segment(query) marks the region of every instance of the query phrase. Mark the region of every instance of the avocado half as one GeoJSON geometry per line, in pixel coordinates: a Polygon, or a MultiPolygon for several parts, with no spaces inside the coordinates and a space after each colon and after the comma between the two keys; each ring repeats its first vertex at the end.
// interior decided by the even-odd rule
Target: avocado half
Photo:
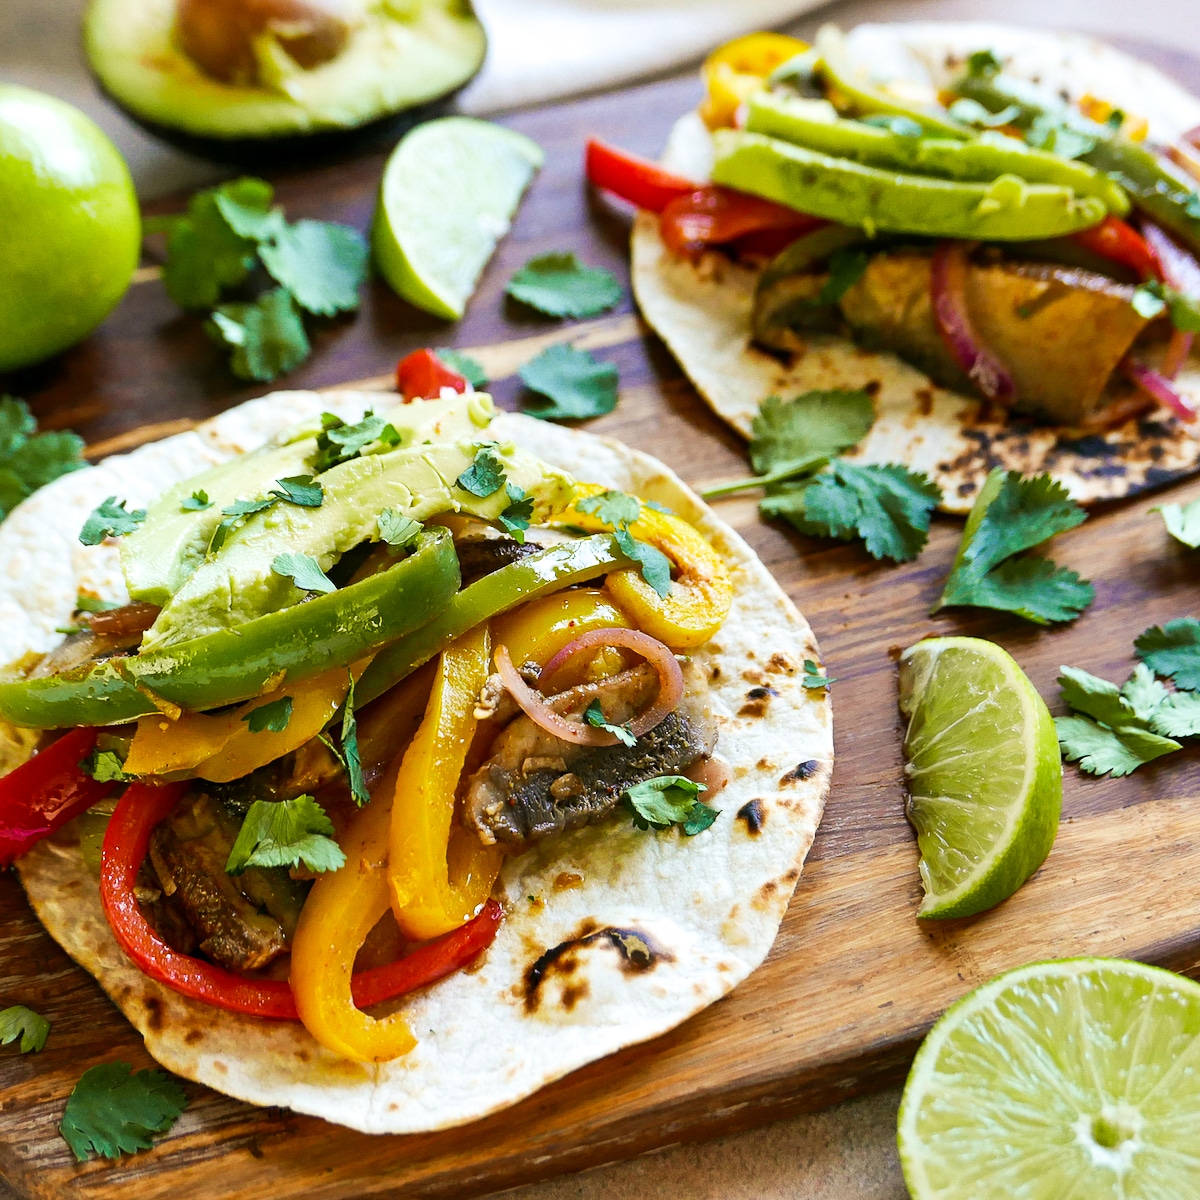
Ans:
{"type": "Polygon", "coordinates": [[[281,54],[271,86],[225,83],[204,73],[178,46],[174,35],[176,0],[91,0],[83,23],[87,59],[101,86],[119,106],[147,129],[188,150],[235,162],[265,150],[270,158],[325,146],[344,146],[346,131],[378,130],[400,114],[439,99],[461,87],[476,74],[486,54],[486,35],[468,0],[369,0],[345,47],[334,59],[306,71],[281,54]]]}

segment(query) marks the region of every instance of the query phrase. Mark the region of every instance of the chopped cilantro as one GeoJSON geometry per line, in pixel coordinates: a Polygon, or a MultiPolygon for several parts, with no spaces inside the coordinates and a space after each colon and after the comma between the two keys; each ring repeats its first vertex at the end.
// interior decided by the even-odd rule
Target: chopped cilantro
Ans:
{"type": "Polygon", "coordinates": [[[632,812],[635,826],[643,830],[663,830],[679,824],[685,835],[690,837],[708,828],[720,814],[698,799],[699,793],[708,789],[704,785],[678,775],[656,777],[628,788],[621,798],[632,812]]]}
{"type": "Polygon", "coordinates": [[[78,763],[80,770],[99,782],[123,782],[133,778],[124,773],[124,759],[113,750],[104,750],[97,748],[78,763]]]}
{"type": "Polygon", "coordinates": [[[122,606],[118,603],[90,596],[81,592],[77,594],[75,605],[75,611],[89,613],[108,612],[122,606]]]}
{"type": "Polygon", "coordinates": [[[64,431],[37,432],[37,423],[25,402],[10,396],[0,396],[0,521],[19,503],[39,488],[62,475],[86,466],[82,459],[83,441],[77,435],[64,431]]]}
{"type": "Polygon", "coordinates": [[[357,309],[359,305],[359,288],[366,278],[368,251],[366,241],[357,230],[349,226],[317,220],[301,220],[292,225],[280,224],[271,239],[260,245],[259,254],[266,269],[277,282],[289,291],[300,307],[313,314],[327,316],[357,309]]]}
{"type": "Polygon", "coordinates": [[[866,249],[853,247],[845,247],[834,252],[829,261],[829,275],[814,303],[819,306],[831,306],[837,304],[854,285],[861,279],[867,268],[871,255],[866,249]]]}
{"type": "Polygon", "coordinates": [[[368,410],[359,422],[350,425],[332,413],[322,413],[322,430],[317,437],[318,453],[315,464],[315,470],[320,473],[340,463],[362,455],[368,447],[377,442],[383,447],[393,447],[399,443],[400,435],[393,425],[368,410]]]}
{"type": "Polygon", "coordinates": [[[181,502],[181,508],[185,511],[201,511],[205,510],[211,506],[211,502],[206,491],[201,489],[194,492],[188,497],[181,502]]]}
{"type": "Polygon", "coordinates": [[[230,361],[231,371],[240,379],[268,382],[296,367],[308,357],[311,348],[300,314],[290,293],[283,287],[265,293],[252,303],[229,303],[215,308],[206,327],[211,336],[231,347],[233,351],[230,361]]]}
{"type": "Polygon", "coordinates": [[[989,78],[1002,71],[1002,63],[992,50],[984,49],[970,54],[967,58],[966,63],[968,74],[975,77],[989,78]]]}
{"type": "Polygon", "coordinates": [[[835,677],[831,677],[821,674],[820,665],[810,659],[804,659],[804,674],[802,680],[802,686],[809,690],[827,690],[834,683],[838,681],[835,677]]]}
{"type": "Polygon", "coordinates": [[[1094,600],[1094,587],[1073,571],[1058,567],[1048,559],[1019,555],[1060,532],[1074,528],[1087,519],[1084,510],[1070,498],[1064,487],[1046,475],[1023,479],[1018,473],[996,468],[989,477],[964,530],[962,543],[937,607],[973,606],[1008,611],[1040,625],[1075,619],[1094,600]]]}
{"type": "Polygon", "coordinates": [[[509,296],[549,316],[582,318],[598,315],[621,302],[623,291],[615,276],[606,269],[589,267],[582,264],[573,252],[551,252],[533,258],[514,274],[506,289],[509,296]]]}
{"type": "Polygon", "coordinates": [[[472,388],[477,390],[483,388],[488,382],[488,376],[483,366],[475,358],[454,349],[443,349],[435,351],[437,356],[448,367],[466,379],[472,388]]]}
{"type": "Polygon", "coordinates": [[[1174,680],[1177,686],[1187,691],[1200,691],[1200,622],[1193,618],[1185,618],[1172,621],[1161,627],[1155,626],[1142,633],[1135,641],[1135,650],[1139,658],[1157,674],[1174,680]]]}
{"type": "Polygon", "coordinates": [[[279,496],[274,494],[267,497],[253,500],[239,500],[221,509],[223,518],[213,530],[207,551],[209,555],[216,554],[223,546],[229,535],[246,517],[270,508],[278,502],[279,496]]]}
{"type": "Polygon", "coordinates": [[[499,516],[499,523],[519,543],[523,544],[525,540],[525,531],[530,527],[534,506],[534,499],[518,486],[506,481],[506,493],[510,502],[508,506],[499,516]]]}
{"type": "Polygon", "coordinates": [[[174,1078],[157,1069],[147,1069],[134,1073],[130,1064],[117,1061],[90,1067],[80,1078],[69,1097],[59,1130],[80,1162],[94,1155],[110,1158],[148,1148],[153,1144],[153,1134],[168,1132],[187,1106],[187,1100],[182,1088],[174,1078]]]}
{"type": "Polygon", "coordinates": [[[593,699],[585,711],[584,716],[587,724],[593,727],[602,729],[611,734],[627,747],[634,747],[638,740],[627,725],[617,725],[607,722],[598,699],[593,699]]]}
{"type": "Polygon", "coordinates": [[[290,577],[298,589],[315,593],[329,593],[336,590],[336,586],[322,571],[316,559],[306,554],[289,552],[276,555],[272,562],[271,570],[276,574],[285,577],[290,577]]]}
{"type": "Polygon", "coordinates": [[[403,515],[394,509],[386,508],[378,515],[377,524],[381,540],[394,547],[401,548],[411,545],[423,529],[422,524],[403,515]]]}
{"type": "Polygon", "coordinates": [[[251,804],[224,867],[228,875],[240,875],[249,867],[301,867],[319,873],[340,868],[345,862],[345,856],[334,837],[334,826],[321,806],[309,794],[278,802],[255,801],[251,804]]]}
{"type": "Polygon", "coordinates": [[[672,587],[671,574],[672,562],[666,555],[650,544],[634,538],[626,529],[618,529],[612,534],[618,547],[625,556],[639,563],[643,579],[660,597],[664,598],[669,595],[672,587]]]}
{"type": "Polygon", "coordinates": [[[253,177],[242,177],[213,189],[213,201],[231,230],[241,237],[259,241],[272,236],[283,224],[282,210],[277,206],[273,206],[274,188],[264,180],[253,177]]]}
{"type": "Polygon", "coordinates": [[[7,1045],[20,1038],[19,1050],[22,1054],[30,1052],[39,1052],[44,1048],[50,1028],[50,1022],[44,1017],[23,1005],[14,1005],[0,1011],[0,1044],[7,1045]]]}
{"type": "Polygon", "coordinates": [[[492,445],[482,445],[477,448],[472,464],[458,476],[455,482],[458,487],[472,495],[481,498],[489,497],[505,485],[506,477],[503,466],[492,445]]]}
{"type": "Polygon", "coordinates": [[[323,485],[307,474],[282,478],[277,480],[278,488],[271,490],[270,495],[298,506],[316,508],[322,505],[324,497],[323,485]]]}
{"type": "Polygon", "coordinates": [[[1054,718],[1061,750],[1067,761],[1076,763],[1087,773],[1099,775],[1110,774],[1117,777],[1128,775],[1139,766],[1180,748],[1178,742],[1132,726],[1123,726],[1114,730],[1086,716],[1067,716],[1054,718]]]}
{"type": "Polygon", "coordinates": [[[285,696],[274,701],[258,706],[241,718],[247,724],[250,732],[255,733],[265,732],[280,733],[286,729],[290,721],[293,709],[293,697],[285,696]]]}
{"type": "Polygon", "coordinates": [[[607,490],[577,501],[574,506],[580,512],[595,516],[598,520],[614,529],[627,529],[640,517],[641,503],[637,498],[616,490],[607,490]]]}
{"type": "Polygon", "coordinates": [[[361,760],[357,737],[357,723],[355,713],[355,681],[351,676],[346,699],[344,703],[341,736],[343,759],[353,799],[359,807],[365,805],[370,798],[361,766],[361,760]]]}
{"type": "Polygon", "coordinates": [[[85,545],[97,545],[110,536],[123,536],[135,530],[145,518],[146,510],[126,510],[126,501],[122,500],[118,502],[115,496],[109,496],[89,514],[79,534],[79,541],[85,545]]]}
{"type": "Polygon", "coordinates": [[[530,415],[543,419],[587,419],[611,412],[617,404],[618,373],[616,364],[598,361],[589,352],[564,344],[553,344],[517,371],[526,388],[549,401],[531,409],[530,415]]]}

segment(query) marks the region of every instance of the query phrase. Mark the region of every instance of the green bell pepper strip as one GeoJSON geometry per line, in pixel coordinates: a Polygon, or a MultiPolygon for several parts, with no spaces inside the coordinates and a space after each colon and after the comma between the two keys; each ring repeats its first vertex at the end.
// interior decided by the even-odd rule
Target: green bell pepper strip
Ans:
{"type": "Polygon", "coordinates": [[[934,110],[908,103],[861,83],[854,77],[853,68],[848,59],[843,35],[835,26],[825,25],[817,34],[816,47],[821,59],[820,71],[829,88],[846,107],[859,114],[881,114],[907,117],[919,124],[926,133],[942,137],[965,139],[973,137],[973,130],[934,110]]]}
{"type": "Polygon", "coordinates": [[[449,530],[431,528],[419,535],[414,553],[390,568],[347,587],[180,644],[165,651],[108,660],[81,671],[32,679],[12,675],[0,679],[0,716],[16,724],[46,728],[123,723],[160,710],[161,700],[189,711],[201,711],[253,698],[285,678],[290,683],[334,666],[357,661],[435,618],[459,588],[460,573],[449,530]]]}
{"type": "Polygon", "coordinates": [[[612,535],[602,534],[552,546],[537,554],[504,566],[456,593],[434,620],[380,651],[355,686],[355,703],[359,707],[382,695],[473,627],[526,601],[635,564],[619,550],[612,535]]]}
{"type": "Polygon", "coordinates": [[[1013,125],[1027,130],[1038,117],[1047,115],[1074,131],[1095,140],[1093,147],[1080,155],[1080,160],[1108,176],[1130,194],[1137,206],[1184,241],[1193,252],[1200,253],[1200,194],[1188,177],[1168,163],[1150,149],[1041,96],[1025,82],[992,75],[967,74],[954,85],[955,93],[975,100],[994,112],[1010,106],[1019,109],[1013,125]]]}
{"type": "Polygon", "coordinates": [[[999,241],[1042,239],[1080,231],[1099,223],[1106,215],[1105,203],[1094,197],[1077,197],[1070,189],[1026,182],[1013,175],[1003,175],[991,183],[952,181],[887,171],[822,154],[758,134],[724,129],[714,132],[716,155],[712,180],[845,225],[859,225],[871,234],[880,231],[946,238],[999,241]]]}
{"type": "Polygon", "coordinates": [[[781,139],[817,152],[850,159],[869,166],[976,182],[989,182],[1004,174],[1013,174],[1029,182],[1069,188],[1080,196],[1093,196],[1101,200],[1108,210],[1122,216],[1129,212],[1130,202],[1124,190],[1101,172],[1081,162],[1069,160],[990,130],[968,141],[939,137],[911,137],[858,121],[843,119],[819,119],[811,102],[797,101],[763,90],[749,98],[745,130],[781,139]]]}

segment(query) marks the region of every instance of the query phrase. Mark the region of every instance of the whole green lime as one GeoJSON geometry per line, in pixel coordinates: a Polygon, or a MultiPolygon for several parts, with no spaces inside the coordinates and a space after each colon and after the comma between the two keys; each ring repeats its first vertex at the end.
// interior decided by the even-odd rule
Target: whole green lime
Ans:
{"type": "Polygon", "coordinates": [[[125,293],[139,258],[140,218],[134,187],[124,160],[99,127],[73,106],[53,97],[16,85],[0,85],[0,265],[0,372],[34,364],[81,340],[104,319],[125,293]]]}

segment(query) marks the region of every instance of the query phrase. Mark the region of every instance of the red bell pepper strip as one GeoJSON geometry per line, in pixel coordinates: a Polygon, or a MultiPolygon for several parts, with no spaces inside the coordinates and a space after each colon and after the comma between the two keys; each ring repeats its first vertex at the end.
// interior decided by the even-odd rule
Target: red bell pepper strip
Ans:
{"type": "Polygon", "coordinates": [[[401,393],[406,403],[416,399],[438,399],[443,387],[449,387],[460,394],[468,389],[468,381],[444,363],[432,349],[422,349],[413,352],[400,360],[397,367],[396,390],[401,393]]]}
{"type": "Polygon", "coordinates": [[[78,764],[95,748],[98,731],[94,728],[80,727],[66,734],[0,780],[0,866],[8,866],[35,844],[108,795],[116,785],[112,782],[98,782],[84,772],[78,764]]]}
{"type": "MultiPolygon", "coordinates": [[[[121,947],[142,972],[182,995],[228,1010],[266,1018],[297,1020],[298,1015],[289,982],[281,980],[252,980],[172,949],[148,923],[132,890],[153,829],[167,816],[190,785],[177,783],[155,786],[137,783],[127,789],[110,820],[102,847],[100,892],[107,919],[121,947]]],[[[496,900],[489,900],[474,919],[445,937],[422,946],[393,963],[356,973],[351,982],[355,1004],[362,1009],[437,981],[469,963],[494,940],[503,913],[496,900]]]]}
{"type": "Polygon", "coordinates": [[[753,195],[718,186],[708,186],[672,200],[661,212],[660,233],[669,249],[677,255],[693,255],[707,246],[725,244],[752,234],[777,231],[789,234],[791,240],[830,223],[825,220],[753,195]]]}
{"type": "Polygon", "coordinates": [[[1129,269],[1142,281],[1163,278],[1163,272],[1158,257],[1142,235],[1120,218],[1110,215],[1097,225],[1071,235],[1071,239],[1086,250],[1129,269]]]}
{"type": "Polygon", "coordinates": [[[699,185],[665,170],[653,161],[625,152],[593,139],[587,143],[585,158],[585,175],[593,186],[610,192],[640,208],[660,213],[672,199],[694,192],[699,185]]]}

